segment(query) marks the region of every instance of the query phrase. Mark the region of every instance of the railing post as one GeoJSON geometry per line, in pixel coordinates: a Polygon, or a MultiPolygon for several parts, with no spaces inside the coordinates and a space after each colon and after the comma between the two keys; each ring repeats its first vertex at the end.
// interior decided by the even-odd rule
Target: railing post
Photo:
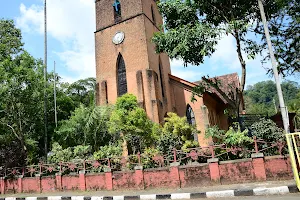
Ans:
{"type": "Polygon", "coordinates": [[[138,154],[138,165],[141,166],[142,166],[141,161],[141,155],[139,151],[138,154]]]}
{"type": "Polygon", "coordinates": [[[212,158],[215,158],[214,147],[212,142],[209,147],[211,154],[212,158]]]}
{"type": "Polygon", "coordinates": [[[258,154],[259,152],[257,142],[257,137],[255,135],[253,139],[254,139],[255,151],[255,153],[258,154]]]}
{"type": "Polygon", "coordinates": [[[175,164],[177,161],[177,151],[175,147],[173,150],[173,158],[175,164]]]}

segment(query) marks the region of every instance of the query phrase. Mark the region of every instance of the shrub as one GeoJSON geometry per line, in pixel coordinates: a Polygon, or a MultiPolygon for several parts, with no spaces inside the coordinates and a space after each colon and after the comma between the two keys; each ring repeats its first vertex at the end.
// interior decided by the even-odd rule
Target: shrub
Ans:
{"type": "Polygon", "coordinates": [[[257,122],[251,125],[251,134],[256,137],[262,139],[267,142],[271,142],[284,141],[284,138],[283,129],[279,128],[276,124],[276,123],[269,119],[262,118],[257,122]]]}
{"type": "Polygon", "coordinates": [[[160,150],[156,148],[150,147],[151,148],[147,148],[143,151],[145,152],[141,155],[141,158],[142,164],[144,168],[153,168],[157,166],[159,166],[153,159],[154,156],[159,155],[160,155],[160,150]]]}
{"type": "MultiPolygon", "coordinates": [[[[258,122],[254,123],[251,127],[251,134],[259,139],[261,139],[266,142],[270,143],[285,142],[284,131],[276,125],[276,123],[269,119],[265,119],[263,118],[258,122]]],[[[274,147],[272,148],[267,149],[263,152],[265,156],[280,154],[279,150],[278,152],[278,147],[274,147]]],[[[259,150],[261,150],[270,147],[270,144],[262,143],[259,142],[258,145],[259,150]]],[[[283,149],[284,152],[287,152],[287,148],[283,149]]]]}
{"type": "Polygon", "coordinates": [[[95,160],[99,160],[109,158],[122,156],[122,147],[120,143],[116,144],[113,144],[102,146],[99,151],[94,152],[93,156],[95,160]]]}
{"type": "Polygon", "coordinates": [[[55,142],[52,146],[52,150],[49,156],[48,157],[48,161],[52,163],[67,162],[78,160],[90,159],[91,155],[91,146],[87,146],[79,145],[72,148],[71,147],[64,149],[62,147],[59,143],[55,142]]]}

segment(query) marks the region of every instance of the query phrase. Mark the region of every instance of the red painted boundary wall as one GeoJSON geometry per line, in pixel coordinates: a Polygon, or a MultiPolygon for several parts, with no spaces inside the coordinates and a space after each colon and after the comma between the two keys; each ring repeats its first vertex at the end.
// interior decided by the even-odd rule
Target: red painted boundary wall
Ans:
{"type": "Polygon", "coordinates": [[[166,168],[148,169],[143,170],[142,167],[136,167],[135,171],[114,172],[108,171],[104,173],[90,174],[85,174],[82,170],[79,174],[64,176],[59,175],[44,177],[38,176],[31,178],[27,178],[19,177],[15,179],[10,179],[0,178],[0,190],[1,194],[10,193],[33,193],[76,190],[113,190],[136,189],[159,188],[164,188],[197,187],[220,184],[239,183],[259,181],[274,180],[293,179],[292,170],[290,164],[289,158],[281,156],[264,157],[260,154],[254,154],[251,159],[246,159],[227,161],[218,161],[218,159],[211,159],[205,164],[194,163],[187,166],[179,166],[179,163],[172,163],[170,167],[166,168]]]}

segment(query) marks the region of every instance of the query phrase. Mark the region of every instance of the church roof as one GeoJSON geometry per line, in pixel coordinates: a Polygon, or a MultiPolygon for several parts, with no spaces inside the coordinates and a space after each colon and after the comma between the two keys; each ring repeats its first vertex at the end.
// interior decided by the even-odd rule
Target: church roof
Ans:
{"type": "MultiPolygon", "coordinates": [[[[232,88],[238,88],[240,87],[240,83],[238,74],[236,73],[230,73],[232,74],[227,74],[220,76],[213,77],[209,79],[218,79],[216,80],[220,81],[221,85],[220,89],[227,94],[231,93],[229,92],[234,92],[234,95],[236,95],[236,90],[232,88]]],[[[224,103],[228,103],[221,94],[218,93],[215,88],[211,87],[209,90],[214,93],[218,95],[222,100],[224,103]]],[[[198,84],[203,81],[202,80],[194,82],[194,84],[198,85],[198,84]]]]}
{"type": "MultiPolygon", "coordinates": [[[[221,83],[221,87],[219,88],[227,94],[230,92],[234,91],[236,91],[231,89],[233,88],[237,88],[240,86],[239,77],[237,73],[232,73],[230,74],[223,75],[221,76],[217,76],[210,79],[218,79],[221,83]]],[[[169,78],[175,81],[183,84],[187,86],[191,89],[194,87],[196,87],[202,80],[194,82],[190,82],[186,80],[180,78],[173,75],[169,74],[169,78]]],[[[227,104],[228,103],[221,94],[219,94],[216,90],[216,89],[211,87],[209,93],[213,94],[223,101],[223,103],[227,104]]]]}

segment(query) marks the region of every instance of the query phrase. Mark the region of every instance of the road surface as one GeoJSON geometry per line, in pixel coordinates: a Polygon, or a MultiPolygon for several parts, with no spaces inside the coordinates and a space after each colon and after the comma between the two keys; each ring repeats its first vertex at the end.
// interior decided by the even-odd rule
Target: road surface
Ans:
{"type": "MultiPolygon", "coordinates": [[[[224,199],[229,200],[229,199],[232,200],[300,200],[300,195],[299,193],[297,194],[284,195],[276,196],[277,195],[271,196],[258,196],[242,197],[225,198],[221,198],[211,199],[209,200],[226,200],[224,199]]],[[[197,199],[200,200],[205,200],[203,199],[197,199]]]]}

